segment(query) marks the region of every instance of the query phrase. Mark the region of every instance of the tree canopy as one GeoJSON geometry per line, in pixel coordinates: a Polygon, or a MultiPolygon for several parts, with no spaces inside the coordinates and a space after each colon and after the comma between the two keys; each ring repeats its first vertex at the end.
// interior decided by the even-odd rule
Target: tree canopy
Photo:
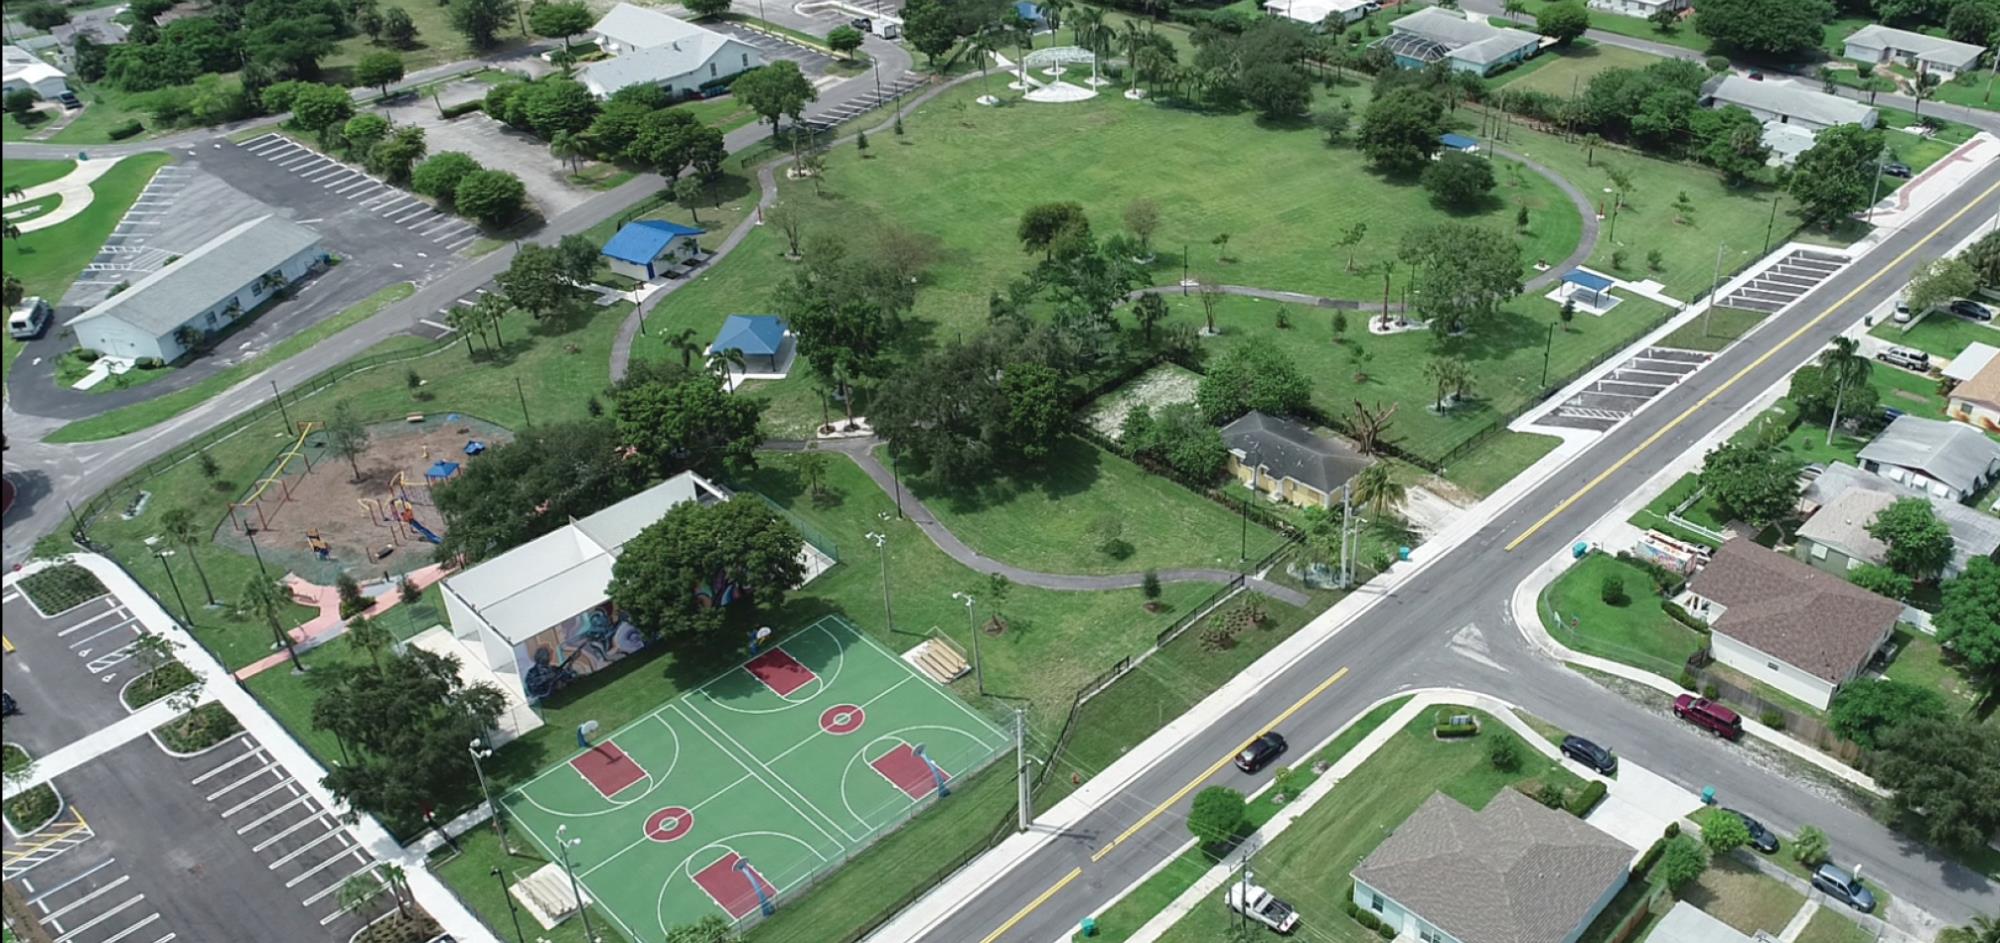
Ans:
{"type": "Polygon", "coordinates": [[[1225,423],[1253,410],[1276,416],[1294,416],[1310,402],[1312,382],[1280,348],[1264,344],[1247,344],[1233,347],[1216,362],[1200,380],[1196,393],[1195,402],[1205,418],[1212,424],[1225,423]]]}
{"type": "Polygon", "coordinates": [[[1962,851],[1980,850],[2000,825],[2000,732],[1987,726],[1942,719],[1918,719],[1892,726],[1879,735],[1880,749],[1871,771],[1880,785],[1892,791],[1894,807],[1917,818],[1921,837],[1944,848],[1962,851]]]}
{"type": "Polygon", "coordinates": [[[1364,111],[1357,139],[1357,148],[1380,168],[1395,173],[1413,173],[1423,168],[1440,146],[1439,139],[1443,131],[1444,104],[1438,96],[1419,88],[1402,86],[1374,99],[1364,111]]]}
{"type": "Polygon", "coordinates": [[[1831,728],[1839,735],[1869,749],[1879,747],[1878,735],[1895,725],[1915,720],[1942,719],[1948,716],[1949,706],[1943,694],[1932,687],[1889,679],[1860,680],[1841,687],[1829,707],[1828,717],[1831,728]]]}
{"type": "Polygon", "coordinates": [[[626,455],[612,420],[593,419],[534,426],[522,431],[511,441],[491,445],[478,461],[467,464],[458,476],[434,489],[434,498],[448,526],[437,552],[444,558],[463,554],[474,561],[507,550],[638,492],[651,470],[643,460],[626,455]]]}
{"type": "Polygon", "coordinates": [[[1756,443],[1726,442],[1709,453],[1699,477],[1701,484],[1716,500],[1725,513],[1752,524],[1767,525],[1792,513],[1796,507],[1799,493],[1798,462],[1779,450],[1756,443]]]}
{"type": "Polygon", "coordinates": [[[1941,605],[1933,618],[1939,640],[1963,660],[1969,673],[1990,689],[2000,682],[2000,564],[1982,557],[1971,560],[1961,574],[1941,585],[1941,605]]]}
{"type": "Polygon", "coordinates": [[[463,175],[454,191],[453,204],[462,213],[487,226],[504,225],[519,216],[525,207],[526,194],[524,184],[513,174],[505,171],[482,169],[463,175]]]}
{"type": "Polygon", "coordinates": [[[1884,146],[1883,132],[1878,129],[1865,129],[1856,124],[1844,124],[1819,131],[1812,146],[1799,156],[1787,181],[1788,192],[1800,205],[1801,213],[1811,222],[1830,225],[1847,216],[1865,209],[1872,195],[1884,146]]]}
{"type": "Polygon", "coordinates": [[[1697,32],[1710,39],[1745,52],[1787,59],[1803,58],[1820,46],[1825,25],[1834,15],[1833,6],[1825,0],[1706,0],[1696,11],[1694,26],[1697,32]]]}
{"type": "Polygon", "coordinates": [[[1414,268],[1412,279],[1416,310],[1427,319],[1433,332],[1442,336],[1476,328],[1479,323],[1498,314],[1500,306],[1521,292],[1522,263],[1518,244],[1504,233],[1464,223],[1446,222],[1405,233],[1397,257],[1414,268]]]}
{"type": "Polygon", "coordinates": [[[504,693],[489,683],[467,685],[460,679],[458,659],[414,647],[381,656],[379,665],[324,664],[313,672],[322,678],[312,712],[312,728],[330,732],[338,739],[346,761],[333,767],[325,779],[326,788],[358,811],[382,816],[405,828],[421,827],[423,811],[458,797],[475,775],[465,743],[488,732],[506,706],[504,693]]]}
{"type": "Polygon", "coordinates": [[[1462,210],[1475,208],[1486,199],[1496,184],[1490,161],[1461,152],[1453,151],[1444,154],[1423,170],[1421,177],[1422,184],[1436,202],[1444,206],[1462,210]]]}
{"type": "Polygon", "coordinates": [[[497,44],[498,33],[515,16],[518,0],[449,0],[449,19],[453,27],[464,35],[475,49],[486,50],[497,44]]]}
{"type": "Polygon", "coordinates": [[[614,565],[608,596],[650,636],[714,632],[725,624],[724,595],[772,608],[782,603],[786,592],[804,580],[803,540],[789,522],[758,500],[738,499],[710,505],[696,502],[681,503],[625,544],[614,565]]]}
{"type": "Polygon", "coordinates": [[[732,83],[731,90],[736,99],[760,116],[761,121],[771,124],[775,135],[780,118],[786,116],[798,121],[806,104],[817,100],[817,91],[799,70],[797,63],[787,59],[779,60],[741,74],[732,83]]]}
{"type": "Polygon", "coordinates": [[[1536,32],[1556,40],[1558,45],[1567,45],[1581,37],[1588,31],[1590,24],[1589,12],[1582,3],[1571,0],[1564,0],[1544,6],[1536,15],[1536,32]]]}
{"type": "Polygon", "coordinates": [[[1950,529],[1938,516],[1927,499],[1911,497],[1897,500],[1881,511],[1867,527],[1869,534],[1887,545],[1887,565],[1897,572],[1916,580],[1928,580],[1937,577],[1951,561],[1955,546],[1950,529]]]}
{"type": "Polygon", "coordinates": [[[764,400],[725,393],[718,378],[705,374],[631,378],[614,392],[613,415],[622,445],[635,449],[656,476],[667,477],[687,469],[712,477],[755,468],[755,447],[763,440],[758,426],[764,400]]]}

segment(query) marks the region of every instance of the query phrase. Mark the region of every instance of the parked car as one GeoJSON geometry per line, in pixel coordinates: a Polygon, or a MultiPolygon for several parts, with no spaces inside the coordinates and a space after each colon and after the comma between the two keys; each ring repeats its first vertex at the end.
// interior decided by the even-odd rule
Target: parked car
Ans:
{"type": "Polygon", "coordinates": [[[1814,871],[1811,882],[1813,887],[1863,913],[1872,913],[1876,906],[1876,901],[1872,892],[1848,872],[1830,863],[1823,863],[1814,871]]]}
{"type": "Polygon", "coordinates": [[[1744,733],[1740,716],[1724,705],[1690,694],[1681,694],[1675,699],[1673,713],[1681,719],[1731,741],[1739,740],[1744,733]]]}
{"type": "Polygon", "coordinates": [[[850,20],[848,25],[865,34],[873,32],[873,26],[872,19],[867,17],[857,17],[850,20]]]}
{"type": "Polygon", "coordinates": [[[1600,746],[1589,740],[1572,735],[1565,737],[1560,746],[1561,752],[1570,758],[1607,776],[1615,773],[1617,766],[1617,759],[1610,749],[1600,746]]]}
{"type": "Polygon", "coordinates": [[[1881,166],[1881,172],[1885,175],[1898,178],[1909,179],[1913,174],[1912,168],[1908,165],[1900,162],[1889,162],[1881,166]]]}
{"type": "Polygon", "coordinates": [[[1751,81],[1763,81],[1765,78],[1764,74],[1760,71],[1753,70],[1748,73],[1747,76],[1751,81]]]}
{"type": "Polygon", "coordinates": [[[1286,751],[1288,747],[1286,740],[1276,732],[1266,732],[1255,740],[1235,758],[1235,765],[1245,773],[1256,773],[1286,751]]]}
{"type": "Polygon", "coordinates": [[[1951,302],[1948,308],[1954,314],[1972,320],[1982,322],[1990,322],[1994,316],[1992,310],[1983,305],[1968,299],[1959,299],[1951,302]]]}
{"type": "Polygon", "coordinates": [[[53,309],[44,298],[37,296],[25,297],[9,314],[8,328],[11,337],[18,340],[28,340],[41,337],[53,319],[53,309]]]}
{"type": "Polygon", "coordinates": [[[1914,316],[1906,297],[1899,297],[1895,301],[1892,317],[1896,323],[1905,324],[1913,320],[1914,316]]]}
{"type": "Polygon", "coordinates": [[[57,102],[67,110],[77,110],[82,108],[83,104],[77,96],[72,92],[66,91],[57,96],[57,102]]]}
{"type": "Polygon", "coordinates": [[[12,716],[20,713],[19,707],[13,696],[0,691],[0,716],[12,716]]]}
{"type": "Polygon", "coordinates": [[[1225,904],[1231,911],[1243,914],[1281,934],[1290,934],[1298,924],[1300,917],[1294,908],[1259,885],[1237,881],[1230,884],[1225,894],[1225,904]]]}
{"type": "Polygon", "coordinates": [[[1931,367],[1928,352],[1893,346],[1884,348],[1876,353],[1875,359],[1888,364],[1921,373],[1927,373],[1931,367]]]}
{"type": "Polygon", "coordinates": [[[1768,854],[1775,853],[1781,845],[1776,835],[1759,821],[1748,815],[1739,811],[1725,807],[1720,810],[1722,814],[1732,815],[1743,823],[1751,836],[1751,845],[1761,852],[1768,854]]]}

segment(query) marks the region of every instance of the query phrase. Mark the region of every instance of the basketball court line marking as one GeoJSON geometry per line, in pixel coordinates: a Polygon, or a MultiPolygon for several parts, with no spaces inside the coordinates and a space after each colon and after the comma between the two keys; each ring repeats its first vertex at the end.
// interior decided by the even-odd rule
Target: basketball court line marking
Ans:
{"type": "MultiPolygon", "coordinates": [[[[813,733],[792,746],[770,758],[768,763],[777,763],[793,752],[823,737],[835,735],[822,728],[816,728],[813,733]]],[[[912,677],[906,677],[865,701],[854,705],[864,710],[869,706],[910,681],[912,677]]]]}
{"type": "Polygon", "coordinates": [[[822,810],[796,786],[788,779],[779,775],[764,760],[734,737],[726,728],[700,711],[699,706],[689,702],[689,708],[698,718],[707,722],[745,757],[770,776],[833,827],[838,830],[852,843],[859,840],[838,823],[836,819],[822,810]]]}
{"type": "MultiPolygon", "coordinates": [[[[647,843],[655,843],[654,839],[644,833],[643,828],[641,837],[627,845],[603,860],[580,872],[578,876],[586,876],[611,863],[620,856],[634,848],[647,843]]],[[[692,806],[686,807],[690,816],[704,806],[751,778],[747,771],[743,776],[692,806]]]]}
{"type": "MultiPolygon", "coordinates": [[[[836,844],[841,844],[840,840],[836,838],[830,833],[816,820],[792,801],[792,797],[787,795],[785,791],[780,789],[767,780],[748,764],[744,762],[743,757],[729,750],[706,729],[685,711],[679,707],[679,702],[673,702],[672,706],[692,725],[694,726],[722,752],[760,781],[764,786],[776,795],[830,841],[836,844]]],[[[843,829],[838,829],[847,837],[849,844],[854,841],[853,836],[849,834],[843,829]]],[[[824,812],[820,812],[819,817],[832,824],[830,817],[826,816],[824,812]]],[[[808,806],[818,810],[800,794],[799,798],[808,806]]],[[[775,774],[766,767],[763,771],[775,777],[775,774]]],[[[737,749],[742,750],[739,743],[737,749]]],[[[723,736],[729,736],[724,731],[723,736]]],[[[835,829],[840,827],[835,823],[835,829]]]]}
{"type": "MultiPolygon", "coordinates": [[[[719,707],[735,713],[755,715],[783,713],[808,704],[815,698],[833,688],[843,673],[847,659],[839,637],[823,625],[829,617],[823,617],[787,640],[795,639],[807,632],[817,630],[834,642],[842,651],[833,664],[833,672],[829,675],[814,674],[822,680],[820,688],[812,694],[795,701],[782,695],[776,695],[786,704],[782,707],[763,709],[737,708],[724,703],[708,692],[708,688],[731,676],[736,671],[750,671],[747,666],[759,656],[746,659],[729,671],[720,674],[694,689],[719,707]]],[[[777,651],[784,649],[782,643],[770,650],[777,651]]],[[[854,629],[852,635],[861,636],[860,629],[854,629]]]]}
{"type": "MultiPolygon", "coordinates": [[[[987,719],[972,710],[962,699],[945,687],[934,682],[928,682],[933,689],[946,695],[946,699],[979,725],[1001,737],[1004,742],[1005,735],[987,719]]],[[[916,670],[885,646],[857,630],[855,634],[866,644],[874,648],[886,658],[906,671],[911,678],[919,678],[916,670]]],[[[983,748],[991,749],[981,737],[974,737],[975,741],[983,748]]]]}
{"type": "MultiPolygon", "coordinates": [[[[616,909],[606,904],[603,898],[589,887],[580,875],[573,878],[587,900],[595,904],[601,914],[609,916],[620,928],[628,940],[636,940],[640,939],[625,922],[616,909]]],[[[538,831],[532,828],[522,828],[542,851],[547,861],[555,861],[560,860],[542,838],[538,831]]],[[[662,892],[666,885],[663,881],[662,892]]]]}
{"type": "Polygon", "coordinates": [[[778,889],[753,865],[739,852],[731,849],[690,877],[733,922],[742,920],[759,907],[761,891],[763,898],[775,897],[778,889]],[[726,903],[709,888],[703,876],[720,868],[723,873],[715,880],[734,882],[735,878],[731,873],[736,872],[739,865],[747,872],[747,884],[753,888],[749,902],[741,900],[742,888],[732,895],[742,909],[740,911],[726,903]]]}
{"type": "Polygon", "coordinates": [[[607,802],[615,802],[618,794],[649,779],[651,775],[637,759],[617,744],[614,738],[606,738],[571,759],[568,765],[607,802]],[[638,774],[609,792],[578,764],[587,758],[593,758],[591,762],[603,764],[601,768],[608,769],[622,761],[629,764],[638,774]],[[605,759],[608,755],[607,750],[616,750],[617,758],[605,759]]]}
{"type": "MultiPolygon", "coordinates": [[[[903,727],[879,735],[856,749],[843,769],[840,784],[842,803],[860,826],[873,830],[877,827],[854,808],[848,794],[848,785],[855,763],[864,761],[869,750],[877,744],[892,739],[902,746],[911,746],[917,742],[903,735],[910,732],[925,730],[933,730],[964,733],[957,728],[940,725],[916,725],[903,727]]],[[[892,783],[898,793],[906,797],[902,807],[906,809],[919,804],[930,795],[907,798],[907,792],[892,783]]],[[[880,804],[876,808],[890,808],[895,806],[897,800],[889,799],[880,804]]],[[[955,778],[950,771],[946,770],[947,780],[955,778]]],[[[867,760],[872,769],[873,760],[867,760]]]]}
{"type": "MultiPolygon", "coordinates": [[[[914,749],[908,740],[904,740],[886,753],[869,760],[868,765],[895,789],[902,793],[912,802],[921,802],[937,792],[937,774],[931,772],[930,765],[915,755],[914,749]],[[912,794],[910,785],[897,781],[884,771],[880,764],[891,757],[897,757],[900,761],[900,752],[907,750],[923,771],[926,790],[920,793],[912,794]]],[[[949,771],[939,765],[938,769],[947,783],[953,778],[949,771]]]]}

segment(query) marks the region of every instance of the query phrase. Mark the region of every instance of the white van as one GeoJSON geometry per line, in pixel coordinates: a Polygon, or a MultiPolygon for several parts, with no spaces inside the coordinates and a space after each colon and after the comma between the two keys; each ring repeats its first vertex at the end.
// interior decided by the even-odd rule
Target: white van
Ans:
{"type": "Polygon", "coordinates": [[[9,333],[14,339],[25,340],[37,338],[45,331],[53,319],[53,309],[45,299],[37,296],[26,297],[9,315],[9,333]]]}

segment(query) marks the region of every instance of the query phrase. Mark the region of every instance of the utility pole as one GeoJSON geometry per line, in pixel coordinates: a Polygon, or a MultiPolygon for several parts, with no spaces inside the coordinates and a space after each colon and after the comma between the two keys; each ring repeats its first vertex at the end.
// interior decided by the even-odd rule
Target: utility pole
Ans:
{"type": "Polygon", "coordinates": [[[1015,710],[1015,733],[1017,760],[1017,782],[1018,830],[1025,832],[1030,828],[1032,820],[1031,795],[1031,778],[1029,774],[1029,761],[1025,747],[1025,712],[1018,706],[1015,710]]]}
{"type": "Polygon", "coordinates": [[[979,632],[976,624],[973,608],[976,600],[969,593],[953,592],[952,598],[963,602],[967,615],[969,633],[971,637],[973,656],[973,665],[978,693],[984,697],[985,693],[983,683],[983,668],[980,657],[979,632]]]}
{"type": "Polygon", "coordinates": [[[1354,527],[1351,498],[1351,482],[1344,482],[1342,486],[1342,505],[1341,568],[1339,578],[1340,588],[1345,589],[1351,587],[1353,580],[1353,559],[1355,539],[1358,533],[1354,527]]]}
{"type": "Polygon", "coordinates": [[[256,530],[246,522],[245,533],[247,539],[253,550],[253,554],[260,572],[260,576],[267,582],[270,578],[261,557],[261,553],[255,538],[256,530]]]}
{"type": "Polygon", "coordinates": [[[1703,336],[1707,337],[1710,333],[1709,327],[1712,320],[1712,315],[1719,301],[1719,274],[1722,257],[1726,248],[1726,243],[1719,243],[1713,270],[1711,289],[1703,319],[1703,336]]]}
{"type": "Polygon", "coordinates": [[[191,629],[195,625],[190,609],[183,596],[168,560],[176,551],[170,550],[155,551],[155,555],[161,562],[166,572],[176,598],[180,603],[187,626],[191,629]]]}
{"type": "Polygon", "coordinates": [[[580,888],[568,853],[571,848],[581,843],[581,838],[574,839],[566,837],[567,825],[558,825],[558,847],[561,854],[562,866],[569,879],[578,914],[582,917],[586,939],[592,943],[597,943],[598,938],[593,929],[588,914],[588,907],[581,896],[580,888]]]}
{"type": "Polygon", "coordinates": [[[864,538],[870,541],[878,548],[878,555],[880,559],[885,612],[885,620],[890,631],[894,633],[893,613],[886,556],[886,535],[878,532],[868,532],[864,538]]]}
{"type": "Polygon", "coordinates": [[[489,817],[496,834],[500,839],[505,853],[510,855],[514,854],[504,828],[501,823],[499,809],[493,802],[488,784],[484,776],[481,760],[490,758],[494,752],[484,743],[483,739],[475,737],[470,741],[468,750],[472,757],[478,782],[489,813],[489,817]]]}
{"type": "Polygon", "coordinates": [[[286,426],[287,434],[294,434],[294,430],[284,405],[282,393],[275,382],[275,380],[271,380],[270,384],[273,390],[276,402],[286,426]]]}
{"type": "Polygon", "coordinates": [[[1553,335],[1556,329],[1556,323],[1552,322],[1549,326],[1545,343],[1545,352],[1541,386],[1546,387],[1552,347],[1553,335]]]}
{"type": "Polygon", "coordinates": [[[500,886],[502,898],[506,901],[516,934],[517,943],[526,943],[518,916],[518,910],[509,891],[503,870],[497,866],[490,869],[490,874],[495,877],[500,886]]]}
{"type": "Polygon", "coordinates": [[[521,381],[518,375],[514,378],[517,389],[517,393],[523,413],[524,421],[524,427],[533,425],[532,424],[521,381]]]}

